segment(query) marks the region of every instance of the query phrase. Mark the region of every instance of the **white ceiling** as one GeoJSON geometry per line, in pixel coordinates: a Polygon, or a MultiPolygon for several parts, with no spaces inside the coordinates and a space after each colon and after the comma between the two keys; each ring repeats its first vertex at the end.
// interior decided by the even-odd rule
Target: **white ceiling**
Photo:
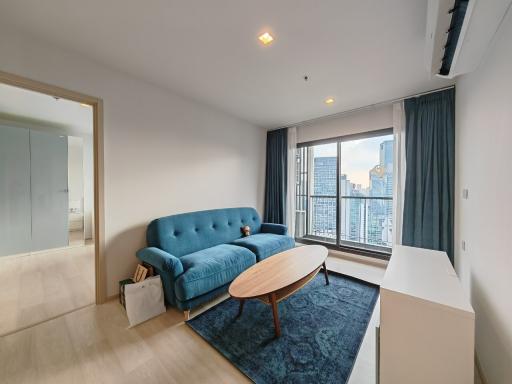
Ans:
{"type": "Polygon", "coordinates": [[[26,122],[32,125],[37,123],[62,129],[62,131],[70,135],[76,135],[81,136],[88,135],[92,135],[93,127],[93,114],[92,107],[82,105],[76,102],[64,99],[57,99],[48,95],[19,88],[3,84],[0,84],[0,119],[6,119],[21,123],[26,122]]]}
{"type": "Polygon", "coordinates": [[[97,61],[209,104],[262,127],[276,127],[343,111],[436,88],[448,84],[446,80],[430,78],[425,69],[424,54],[427,0],[180,0],[89,0],[85,1],[57,0],[15,0],[1,3],[0,21],[67,49],[71,49],[97,61]],[[276,37],[272,46],[263,47],[257,42],[257,35],[268,30],[276,37]],[[322,101],[327,97],[335,97],[335,105],[328,106],[322,101]],[[306,73],[311,79],[306,83],[302,78],[306,73]]]}

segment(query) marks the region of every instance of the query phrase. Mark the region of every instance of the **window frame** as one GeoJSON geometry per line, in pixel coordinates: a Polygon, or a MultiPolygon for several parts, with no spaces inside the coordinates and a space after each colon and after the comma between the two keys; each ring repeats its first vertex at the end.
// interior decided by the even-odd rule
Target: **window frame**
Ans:
{"type": "MultiPolygon", "coordinates": [[[[391,249],[388,251],[375,250],[367,249],[345,245],[340,243],[340,232],[339,227],[341,211],[340,210],[340,182],[341,144],[345,142],[388,135],[393,135],[393,127],[339,136],[330,138],[314,140],[305,142],[297,143],[297,150],[313,146],[336,143],[337,147],[336,185],[336,240],[335,244],[329,242],[307,238],[299,238],[294,235],[296,241],[303,244],[320,244],[325,246],[330,249],[384,260],[389,260],[391,255],[391,249]]],[[[306,211],[306,229],[310,220],[309,213],[309,174],[306,189],[307,196],[306,211]]],[[[306,169],[309,169],[309,156],[307,156],[307,162],[306,169]]]]}

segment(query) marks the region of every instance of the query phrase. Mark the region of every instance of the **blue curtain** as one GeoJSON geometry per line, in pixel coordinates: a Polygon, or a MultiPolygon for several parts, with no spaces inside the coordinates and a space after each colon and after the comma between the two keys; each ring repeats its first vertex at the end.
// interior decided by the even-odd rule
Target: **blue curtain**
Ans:
{"type": "Polygon", "coordinates": [[[454,203],[455,108],[455,89],[447,90],[405,100],[406,130],[406,172],[404,200],[402,244],[430,249],[446,251],[453,265],[454,203]]]}
{"type": "Polygon", "coordinates": [[[266,157],[265,201],[264,221],[272,223],[285,224],[286,210],[287,178],[287,128],[267,132],[266,157]]]}

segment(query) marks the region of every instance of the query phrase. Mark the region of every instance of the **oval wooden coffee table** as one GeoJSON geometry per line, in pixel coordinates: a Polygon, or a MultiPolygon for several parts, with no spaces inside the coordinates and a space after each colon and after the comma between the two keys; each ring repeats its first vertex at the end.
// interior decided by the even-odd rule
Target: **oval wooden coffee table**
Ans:
{"type": "Polygon", "coordinates": [[[240,301],[238,316],[242,314],[245,299],[258,299],[272,307],[276,337],[280,337],[280,326],[277,303],[296,292],[314,278],[319,271],[323,268],[325,276],[326,285],[329,285],[328,274],[325,264],[328,252],[326,247],[318,245],[307,245],[294,248],[270,257],[252,266],[237,277],[229,287],[229,294],[240,301]]]}

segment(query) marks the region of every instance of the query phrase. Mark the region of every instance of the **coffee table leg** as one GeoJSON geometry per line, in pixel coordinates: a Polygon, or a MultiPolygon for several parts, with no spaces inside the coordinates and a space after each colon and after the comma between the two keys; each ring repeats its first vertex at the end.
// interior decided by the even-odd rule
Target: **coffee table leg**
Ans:
{"type": "Polygon", "coordinates": [[[239,306],[239,310],[238,313],[237,318],[241,316],[242,314],[245,301],[244,299],[240,299],[239,302],[240,302],[239,306]]]}
{"type": "Polygon", "coordinates": [[[269,300],[271,304],[273,313],[274,324],[275,330],[275,334],[276,338],[281,336],[279,335],[281,335],[279,319],[278,314],[278,309],[276,300],[276,296],[275,292],[269,295],[269,300]]]}
{"type": "Polygon", "coordinates": [[[326,283],[326,285],[329,285],[328,271],[327,270],[325,262],[323,263],[323,267],[326,283]]]}

